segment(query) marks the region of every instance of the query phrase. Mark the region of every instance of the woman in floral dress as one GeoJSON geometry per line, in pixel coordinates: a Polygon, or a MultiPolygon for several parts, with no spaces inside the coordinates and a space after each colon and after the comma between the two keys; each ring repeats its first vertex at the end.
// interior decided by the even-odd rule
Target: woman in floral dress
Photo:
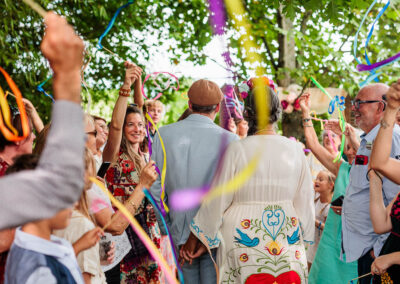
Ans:
{"type": "MultiPolygon", "coordinates": [[[[191,224],[191,235],[183,250],[193,247],[193,242],[199,240],[210,248],[218,248],[217,259],[219,270],[219,283],[307,283],[307,264],[304,241],[312,241],[314,234],[314,204],[311,175],[301,145],[296,142],[276,134],[274,124],[278,119],[280,111],[280,102],[274,91],[266,86],[267,95],[270,99],[270,125],[256,132],[256,108],[253,90],[247,98],[245,115],[250,125],[249,135],[253,135],[229,145],[223,163],[222,169],[213,183],[214,186],[224,184],[235,176],[257,155],[260,159],[256,170],[240,189],[232,193],[227,192],[209,202],[203,204],[191,224]]],[[[193,256],[193,252],[187,250],[188,254],[193,256]]]]}
{"type": "MultiPolygon", "coordinates": [[[[110,129],[108,141],[103,153],[103,160],[113,162],[108,170],[106,176],[106,180],[108,188],[115,198],[129,206],[135,212],[135,218],[158,248],[160,248],[160,240],[161,236],[160,231],[153,208],[149,201],[144,196],[142,190],[144,187],[140,177],[141,172],[145,165],[145,158],[139,149],[139,145],[143,141],[144,121],[141,111],[137,107],[131,106],[127,107],[130,90],[131,85],[135,82],[135,95],[140,94],[141,83],[140,81],[141,69],[132,63],[125,62],[126,72],[124,84],[120,90],[119,96],[114,109],[110,129]],[[137,194],[132,195],[133,191],[137,194]]],[[[159,283],[162,276],[160,268],[150,255],[147,249],[139,238],[129,225],[126,231],[132,248],[120,263],[121,283],[159,283]]],[[[152,166],[155,162],[149,162],[146,167],[152,166]]],[[[156,177],[155,169],[153,169],[155,177],[156,177]]]]}

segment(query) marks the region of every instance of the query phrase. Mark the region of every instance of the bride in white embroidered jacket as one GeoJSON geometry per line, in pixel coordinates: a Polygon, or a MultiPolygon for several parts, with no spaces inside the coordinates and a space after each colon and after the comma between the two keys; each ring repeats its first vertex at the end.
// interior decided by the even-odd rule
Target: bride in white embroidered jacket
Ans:
{"type": "Polygon", "coordinates": [[[227,148],[221,171],[213,182],[213,186],[224,184],[231,179],[244,168],[255,155],[260,155],[260,160],[254,173],[238,191],[224,194],[201,206],[191,225],[191,237],[188,242],[194,239],[206,242],[210,248],[217,248],[217,262],[219,269],[219,283],[307,283],[308,273],[304,242],[312,242],[314,237],[314,200],[312,178],[301,144],[275,133],[274,124],[278,119],[280,112],[280,102],[273,90],[267,87],[267,96],[270,96],[270,123],[266,128],[256,131],[256,107],[252,90],[246,100],[246,115],[250,127],[249,131],[250,137],[233,143],[227,148]]]}

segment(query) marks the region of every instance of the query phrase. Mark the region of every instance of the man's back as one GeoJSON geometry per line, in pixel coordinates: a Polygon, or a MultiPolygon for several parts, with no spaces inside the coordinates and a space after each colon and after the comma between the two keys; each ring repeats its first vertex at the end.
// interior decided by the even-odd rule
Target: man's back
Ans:
{"type": "MultiPolygon", "coordinates": [[[[211,119],[205,116],[197,114],[193,114],[184,120],[161,128],[160,133],[164,143],[167,157],[167,165],[165,185],[165,189],[168,205],[168,195],[175,191],[191,188],[199,187],[205,185],[210,184],[215,172],[222,147],[221,143],[229,144],[231,142],[239,139],[238,136],[225,130],[213,123],[211,119]]],[[[179,246],[185,243],[190,233],[189,226],[199,207],[183,212],[177,212],[170,209],[169,217],[170,219],[170,230],[175,244],[179,246]]],[[[152,158],[161,171],[164,157],[158,136],[154,141],[152,158]]],[[[152,186],[151,191],[157,200],[160,198],[161,185],[160,177],[152,186]]]]}

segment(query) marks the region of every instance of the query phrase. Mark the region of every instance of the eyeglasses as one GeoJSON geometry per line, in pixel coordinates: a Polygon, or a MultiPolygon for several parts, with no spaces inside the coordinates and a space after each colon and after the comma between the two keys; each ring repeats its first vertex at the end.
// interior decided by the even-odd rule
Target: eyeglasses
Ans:
{"type": "Polygon", "coordinates": [[[93,130],[95,131],[87,132],[85,133],[88,135],[94,135],[95,138],[97,135],[97,130],[93,130]]]}
{"type": "Polygon", "coordinates": [[[352,101],[352,105],[357,109],[359,109],[360,105],[363,104],[377,103],[382,102],[385,106],[385,101],[381,100],[354,100],[356,101],[352,101]]]}

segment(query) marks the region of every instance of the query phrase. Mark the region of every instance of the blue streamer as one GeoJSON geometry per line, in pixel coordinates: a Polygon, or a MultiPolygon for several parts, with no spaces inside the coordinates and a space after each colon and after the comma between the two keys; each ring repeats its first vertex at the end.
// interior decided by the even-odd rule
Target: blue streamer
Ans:
{"type": "Polygon", "coordinates": [[[368,84],[376,78],[382,74],[382,72],[380,72],[378,73],[369,75],[366,80],[362,82],[359,84],[360,88],[361,88],[368,84]]]}
{"type": "Polygon", "coordinates": [[[51,76],[46,79],[46,80],[39,84],[36,88],[37,91],[42,92],[45,96],[49,97],[52,101],[54,103],[55,101],[52,95],[46,92],[43,88],[44,84],[49,81],[52,77],[53,76],[51,76]]]}
{"type": "Polygon", "coordinates": [[[335,111],[335,107],[337,106],[341,112],[342,111],[345,109],[345,97],[343,96],[340,97],[340,100],[338,96],[335,96],[331,101],[329,105],[328,111],[330,115],[335,111]]]}
{"type": "Polygon", "coordinates": [[[184,284],[184,281],[183,274],[179,265],[177,255],[175,249],[175,248],[170,232],[165,220],[165,219],[160,209],[151,193],[145,188],[143,188],[143,191],[145,195],[150,202],[156,210],[158,210],[160,217],[167,232],[168,237],[170,241],[171,247],[171,248],[173,252],[175,263],[177,267],[180,283],[184,284]]]}
{"type": "MultiPolygon", "coordinates": [[[[381,10],[375,19],[372,25],[368,35],[367,38],[365,45],[365,52],[364,50],[365,59],[368,65],[371,65],[371,63],[367,54],[367,49],[368,45],[373,33],[375,25],[382,15],[386,10],[390,4],[390,0],[387,3],[381,10]]],[[[373,76],[375,82],[379,82],[378,76],[373,76]]],[[[376,69],[370,71],[371,75],[375,75],[376,71],[376,69]]],[[[368,81],[368,78],[367,79],[368,81]]]]}
{"type": "Polygon", "coordinates": [[[103,47],[101,43],[102,39],[106,36],[111,29],[114,24],[117,17],[121,11],[121,10],[130,5],[133,4],[133,0],[131,1],[129,1],[125,4],[118,8],[114,15],[110,21],[108,25],[103,33],[99,38],[97,46],[98,49],[102,49],[103,47]]]}

